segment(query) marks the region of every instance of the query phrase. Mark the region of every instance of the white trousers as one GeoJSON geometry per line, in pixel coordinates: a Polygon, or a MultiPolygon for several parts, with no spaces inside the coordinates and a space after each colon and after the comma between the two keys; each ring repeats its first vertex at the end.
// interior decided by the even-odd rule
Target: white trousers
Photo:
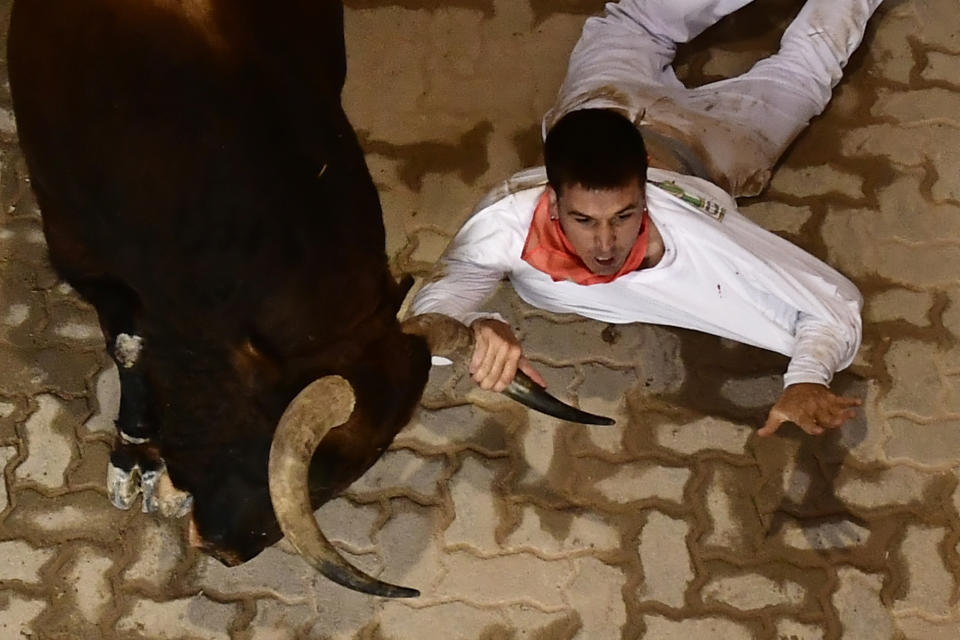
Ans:
{"type": "Polygon", "coordinates": [[[782,36],[779,52],[756,63],[748,73],[688,90],[676,77],[672,67],[678,43],[689,41],[728,14],[752,0],[623,0],[606,4],[604,15],[588,19],[571,57],[567,74],[554,106],[543,120],[543,134],[566,112],[584,108],[609,108],[621,111],[633,121],[688,147],[705,165],[707,177],[735,196],[757,194],[767,185],[774,163],[810,120],[824,110],[848,60],[861,41],[868,20],[882,0],[808,0],[782,36]]]}

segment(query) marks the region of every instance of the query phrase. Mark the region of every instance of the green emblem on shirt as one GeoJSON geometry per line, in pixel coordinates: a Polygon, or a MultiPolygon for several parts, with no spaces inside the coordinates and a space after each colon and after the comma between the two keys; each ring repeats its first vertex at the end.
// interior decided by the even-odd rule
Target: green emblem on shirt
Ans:
{"type": "Polygon", "coordinates": [[[672,181],[648,181],[652,184],[662,189],[677,198],[701,210],[718,221],[722,221],[726,212],[725,208],[713,201],[695,195],[689,194],[682,188],[672,181]]]}

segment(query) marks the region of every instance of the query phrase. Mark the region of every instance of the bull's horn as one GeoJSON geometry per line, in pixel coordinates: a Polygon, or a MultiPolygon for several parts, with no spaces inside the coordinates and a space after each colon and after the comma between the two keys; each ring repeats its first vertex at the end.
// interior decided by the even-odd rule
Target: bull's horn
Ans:
{"type": "MultiPolygon", "coordinates": [[[[449,316],[433,313],[429,313],[411,317],[402,323],[402,328],[405,333],[423,336],[432,354],[449,358],[455,362],[468,362],[471,356],[474,340],[473,332],[465,325],[449,316]]],[[[561,401],[550,394],[522,371],[518,370],[513,381],[503,393],[509,397],[534,410],[571,422],[595,425],[611,425],[616,422],[612,419],[582,411],[561,401]]]]}
{"type": "Polygon", "coordinates": [[[323,534],[313,516],[307,482],[309,465],[315,451],[325,435],[331,430],[344,424],[353,412],[355,397],[349,382],[340,376],[326,376],[311,383],[291,402],[280,419],[272,444],[269,459],[269,489],[276,517],[283,533],[304,559],[326,577],[341,585],[357,591],[385,597],[414,597],[420,595],[417,590],[386,583],[369,576],[347,562],[323,534]]]}
{"type": "Polygon", "coordinates": [[[609,426],[615,424],[615,419],[583,411],[565,403],[554,397],[522,371],[517,370],[514,379],[503,392],[507,396],[525,405],[542,413],[571,422],[593,425],[609,426]]]}

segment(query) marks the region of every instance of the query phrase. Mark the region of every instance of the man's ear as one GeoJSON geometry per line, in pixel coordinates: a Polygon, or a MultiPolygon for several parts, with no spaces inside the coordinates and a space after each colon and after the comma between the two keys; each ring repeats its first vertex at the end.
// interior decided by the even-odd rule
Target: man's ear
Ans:
{"type": "Polygon", "coordinates": [[[546,192],[548,196],[548,209],[551,220],[559,220],[559,208],[558,195],[556,191],[549,183],[546,187],[546,192]]]}

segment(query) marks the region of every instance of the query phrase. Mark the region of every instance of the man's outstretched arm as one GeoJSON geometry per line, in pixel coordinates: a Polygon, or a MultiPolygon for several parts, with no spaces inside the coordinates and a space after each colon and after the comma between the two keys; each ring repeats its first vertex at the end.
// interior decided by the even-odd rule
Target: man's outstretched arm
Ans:
{"type": "Polygon", "coordinates": [[[860,344],[861,334],[860,308],[862,303],[859,297],[834,307],[846,310],[831,322],[825,322],[809,314],[799,313],[796,331],[797,341],[793,357],[784,378],[786,386],[778,401],[769,412],[766,422],[758,432],[760,436],[770,436],[785,422],[793,422],[810,435],[820,435],[827,429],[839,428],[848,420],[856,416],[855,408],[862,405],[862,399],[836,395],[828,388],[834,372],[848,366],[855,356],[860,344]]]}

